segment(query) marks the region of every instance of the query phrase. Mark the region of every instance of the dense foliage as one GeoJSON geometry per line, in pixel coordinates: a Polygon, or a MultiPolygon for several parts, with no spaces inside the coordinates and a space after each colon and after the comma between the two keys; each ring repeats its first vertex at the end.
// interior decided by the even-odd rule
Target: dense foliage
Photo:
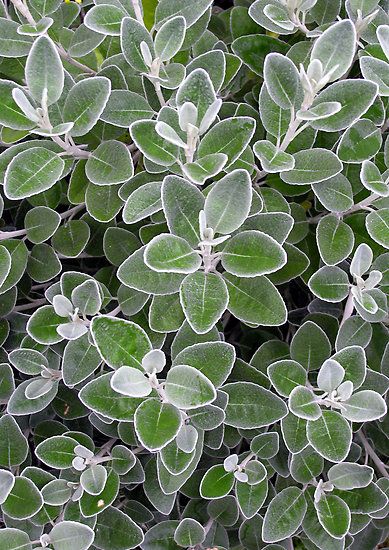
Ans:
{"type": "Polygon", "coordinates": [[[1,0],[0,16],[0,217],[0,550],[125,550],[230,549],[371,550],[388,545],[389,446],[386,398],[389,387],[388,291],[389,287],[389,0],[237,0],[229,7],[210,0],[87,0],[81,3],[47,0],[1,0]]]}

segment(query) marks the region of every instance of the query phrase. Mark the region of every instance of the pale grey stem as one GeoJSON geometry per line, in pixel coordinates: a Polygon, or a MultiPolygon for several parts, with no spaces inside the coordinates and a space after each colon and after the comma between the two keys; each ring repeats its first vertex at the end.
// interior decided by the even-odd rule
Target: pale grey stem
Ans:
{"type": "Polygon", "coordinates": [[[159,101],[162,107],[166,105],[166,103],[164,97],[162,93],[160,82],[154,82],[154,87],[159,101]]]}
{"type": "Polygon", "coordinates": [[[47,302],[46,298],[42,298],[34,301],[30,303],[25,304],[18,306],[17,306],[12,310],[18,312],[27,310],[32,309],[35,307],[42,306],[40,305],[45,305],[47,302]]]}
{"type": "Polygon", "coordinates": [[[85,207],[85,203],[81,203],[66,211],[61,214],[60,215],[61,219],[66,219],[73,216],[80,211],[85,207]]]}
{"type": "Polygon", "coordinates": [[[10,231],[1,231],[0,234],[0,241],[2,240],[11,239],[15,237],[22,236],[26,235],[26,230],[24,229],[20,230],[10,231]]]}
{"type": "Polygon", "coordinates": [[[240,468],[245,468],[245,467],[251,459],[252,459],[256,456],[254,452],[250,452],[247,456],[240,464],[240,468]]]}
{"type": "Polygon", "coordinates": [[[389,474],[386,469],[384,464],[371,446],[362,430],[358,431],[358,435],[362,443],[366,453],[370,458],[379,471],[384,477],[389,478],[389,474]]]}
{"type": "Polygon", "coordinates": [[[114,317],[117,316],[121,311],[121,307],[119,304],[118,306],[106,315],[114,317]]]}
{"type": "Polygon", "coordinates": [[[343,213],[343,216],[351,214],[359,210],[365,209],[366,208],[370,206],[376,199],[380,198],[380,196],[376,194],[373,193],[373,194],[353,206],[348,210],[343,213]]]}

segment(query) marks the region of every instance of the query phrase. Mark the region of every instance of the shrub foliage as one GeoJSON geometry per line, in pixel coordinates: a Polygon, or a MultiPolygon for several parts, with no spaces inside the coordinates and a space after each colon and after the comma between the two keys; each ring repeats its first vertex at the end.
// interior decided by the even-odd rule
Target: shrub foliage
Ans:
{"type": "Polygon", "coordinates": [[[389,23],[388,0],[237,0],[225,10],[206,0],[86,0],[81,4],[56,0],[14,0],[0,4],[1,231],[0,236],[0,460],[1,550],[85,550],[268,549],[372,550],[384,546],[388,532],[389,448],[386,397],[389,386],[388,312],[389,267],[389,23]]]}

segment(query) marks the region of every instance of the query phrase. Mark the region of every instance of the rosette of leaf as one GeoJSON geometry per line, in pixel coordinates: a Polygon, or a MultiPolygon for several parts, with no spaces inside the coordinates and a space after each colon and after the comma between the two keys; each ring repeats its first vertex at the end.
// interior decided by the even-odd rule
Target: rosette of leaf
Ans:
{"type": "Polygon", "coordinates": [[[88,317],[94,317],[111,298],[105,286],[99,283],[93,278],[80,273],[70,272],[63,275],[59,284],[52,287],[45,293],[52,305],[46,305],[38,308],[30,318],[27,329],[32,338],[43,344],[53,344],[59,342],[63,339],[70,340],[76,340],[88,332],[89,321],[88,317]]]}
{"type": "Polygon", "coordinates": [[[218,114],[222,101],[216,97],[214,82],[205,68],[194,68],[179,86],[176,96],[176,109],[166,106],[160,110],[156,120],[139,120],[130,125],[130,133],[135,144],[147,159],[147,166],[155,165],[169,167],[173,172],[183,175],[194,183],[201,184],[234,163],[246,149],[254,133],[256,124],[253,118],[245,116],[238,116],[221,120],[212,126],[218,114]]]}
{"type": "Polygon", "coordinates": [[[272,383],[278,393],[288,398],[289,411],[300,420],[290,417],[283,428],[284,437],[287,445],[291,444],[291,449],[300,451],[304,447],[295,447],[296,440],[292,440],[297,429],[304,429],[303,439],[322,456],[328,461],[337,462],[344,461],[350,450],[352,434],[349,422],[367,422],[381,418],[386,412],[386,404],[379,392],[369,389],[369,384],[365,383],[366,375],[372,372],[366,368],[366,358],[363,348],[356,346],[345,347],[329,358],[330,346],[325,353],[326,337],[316,324],[308,322],[301,327],[292,340],[291,349],[293,359],[280,360],[269,365],[267,372],[272,383]],[[313,382],[311,371],[319,368],[316,383],[313,382]],[[321,344],[321,350],[317,350],[311,355],[309,349],[314,349],[321,344]],[[303,350],[303,341],[309,342],[308,350],[303,350]],[[328,357],[320,367],[319,363],[326,354],[328,357]],[[305,362],[309,356],[309,363],[305,362]]]}
{"type": "MultiPolygon", "coordinates": [[[[330,265],[322,267],[312,275],[308,282],[309,288],[317,297],[328,302],[339,302],[348,297],[342,323],[352,315],[354,308],[363,319],[370,322],[380,322],[385,318],[387,309],[387,298],[385,292],[377,287],[383,279],[383,273],[378,269],[370,269],[373,262],[373,251],[367,244],[361,243],[356,250],[350,265],[350,273],[353,278],[353,284],[350,284],[348,276],[341,267],[330,265]],[[370,270],[367,279],[362,277],[370,270]]],[[[336,243],[338,232],[342,230],[339,225],[336,230],[333,225],[327,235],[321,234],[321,250],[329,244],[325,242],[330,236],[334,235],[332,252],[336,253],[339,248],[336,243]]],[[[375,265],[381,269],[385,262],[386,254],[377,258],[375,265]]],[[[327,225],[329,229],[332,222],[327,225]]]]}
{"type": "Polygon", "coordinates": [[[212,329],[227,308],[237,317],[252,324],[278,325],[285,321],[285,306],[278,291],[265,275],[273,273],[282,268],[286,261],[286,254],[279,242],[265,232],[244,227],[244,223],[252,208],[256,211],[261,205],[252,203],[253,194],[249,174],[244,170],[234,170],[210,187],[206,197],[190,182],[175,176],[169,176],[164,179],[161,191],[163,210],[171,232],[158,235],[152,239],[143,250],[136,252],[119,267],[118,276],[122,284],[146,291],[141,281],[133,279],[132,272],[135,264],[143,263],[145,272],[155,273],[156,286],[147,285],[147,290],[153,294],[172,294],[179,291],[180,304],[188,322],[195,332],[202,334],[212,329]],[[166,281],[167,289],[160,289],[161,281],[166,281]],[[272,303],[271,310],[266,304],[270,299],[272,303]]]}

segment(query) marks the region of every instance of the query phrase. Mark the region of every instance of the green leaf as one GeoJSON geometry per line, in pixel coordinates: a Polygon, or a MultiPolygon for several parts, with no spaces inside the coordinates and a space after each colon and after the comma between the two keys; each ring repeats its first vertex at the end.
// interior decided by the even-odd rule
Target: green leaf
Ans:
{"type": "Polygon", "coordinates": [[[225,423],[230,426],[247,429],[256,428],[267,426],[283,418],[288,413],[287,408],[283,400],[268,390],[256,384],[248,382],[227,383],[222,389],[228,394],[229,400],[226,409],[226,416],[225,423]]]}
{"type": "Polygon", "coordinates": [[[367,487],[361,488],[356,488],[351,491],[344,491],[336,489],[334,490],[334,494],[336,494],[346,502],[352,514],[370,514],[383,509],[383,507],[387,505],[387,497],[385,494],[376,483],[372,482],[367,487]]]}
{"type": "Polygon", "coordinates": [[[303,89],[300,80],[300,76],[294,63],[287,57],[278,53],[271,53],[265,57],[264,70],[264,80],[270,95],[280,108],[286,109],[290,109],[301,105],[303,98],[303,89]]]}
{"type": "Polygon", "coordinates": [[[14,96],[15,92],[12,92],[15,88],[24,95],[22,88],[17,86],[14,82],[7,80],[0,80],[0,123],[5,125],[7,127],[16,130],[30,130],[36,126],[36,120],[33,121],[28,117],[24,113],[15,101],[14,96]]]}
{"type": "Polygon", "coordinates": [[[71,497],[72,491],[68,485],[66,479],[54,479],[43,487],[41,491],[43,499],[45,504],[56,506],[66,504],[71,497]]]}
{"type": "Polygon", "coordinates": [[[157,121],[145,120],[141,120],[133,123],[130,127],[130,133],[133,140],[137,147],[144,155],[149,160],[159,165],[166,166],[170,166],[177,162],[178,154],[178,149],[177,145],[170,143],[159,135],[156,130],[157,121]]]}
{"type": "Polygon", "coordinates": [[[33,147],[17,154],[12,160],[8,166],[5,178],[4,192],[7,197],[12,200],[17,200],[35,195],[51,188],[59,179],[63,171],[65,164],[63,160],[55,153],[43,147],[33,147]]]}
{"type": "Polygon", "coordinates": [[[252,187],[249,175],[246,170],[234,170],[225,176],[212,186],[210,191],[207,195],[204,208],[207,226],[212,228],[216,233],[220,233],[224,235],[231,233],[240,227],[248,216],[251,207],[252,195],[252,187]]]}
{"type": "Polygon", "coordinates": [[[95,344],[103,360],[112,368],[116,369],[124,365],[140,369],[142,359],[147,352],[151,350],[151,344],[149,338],[141,327],[131,321],[115,318],[107,315],[103,316],[94,317],[91,324],[91,333],[95,344]]]}
{"type": "Polygon", "coordinates": [[[192,249],[186,240],[181,237],[169,234],[163,234],[155,236],[146,247],[144,255],[144,260],[147,266],[157,272],[174,273],[182,273],[186,274],[193,273],[198,270],[201,264],[201,259],[198,253],[192,249]]]}
{"type": "Polygon", "coordinates": [[[88,333],[75,340],[67,342],[62,359],[62,374],[65,385],[69,387],[73,387],[89,377],[97,368],[101,362],[101,357],[95,346],[89,342],[88,333]]]}
{"type": "Polygon", "coordinates": [[[380,209],[369,213],[366,218],[366,228],[371,238],[378,243],[389,250],[389,208],[382,208],[380,209]]]}
{"type": "Polygon", "coordinates": [[[384,399],[377,392],[370,390],[363,390],[353,394],[350,398],[342,404],[344,407],[341,412],[343,417],[354,422],[362,422],[375,420],[385,415],[387,411],[387,408],[384,399]]]}
{"type": "Polygon", "coordinates": [[[204,374],[216,387],[220,387],[227,379],[232,370],[236,356],[234,347],[230,344],[225,342],[204,342],[192,345],[186,348],[176,355],[173,362],[173,367],[176,365],[188,365],[195,368],[204,374]]]}
{"type": "Polygon", "coordinates": [[[124,143],[113,140],[102,142],[92,153],[86,162],[85,171],[88,178],[92,183],[99,185],[111,185],[125,182],[133,176],[133,167],[132,158],[129,150],[124,143]]]}
{"type": "Polygon", "coordinates": [[[333,465],[328,471],[328,479],[337,489],[344,490],[353,490],[351,489],[366,487],[372,482],[374,471],[371,467],[350,462],[344,462],[333,465]]]}
{"type": "Polygon", "coordinates": [[[149,69],[144,60],[141,50],[141,43],[145,42],[150,51],[152,57],[155,58],[153,42],[149,33],[143,25],[131,17],[126,17],[122,20],[121,31],[121,49],[128,64],[137,71],[148,73],[149,69]]]}
{"type": "Polygon", "coordinates": [[[312,184],[327,180],[341,172],[343,166],[338,157],[330,150],[318,148],[296,152],[293,156],[295,161],[294,169],[281,173],[281,178],[284,182],[295,185],[299,185],[312,184]]]}
{"type": "Polygon", "coordinates": [[[169,332],[176,332],[182,325],[185,319],[185,316],[181,306],[179,294],[172,294],[174,295],[154,296],[150,305],[149,314],[149,324],[151,329],[156,332],[160,332],[164,333],[169,332]]]}
{"type": "MultiPolygon", "coordinates": [[[[363,357],[364,354],[363,350],[369,343],[372,336],[372,330],[371,325],[356,315],[354,315],[345,321],[340,328],[336,340],[336,345],[335,343],[336,350],[341,351],[349,346],[361,348],[360,350],[363,357]]],[[[365,366],[362,361],[363,372],[364,372],[365,366]]],[[[354,381],[354,387],[356,386],[356,382],[354,381]]]]}
{"type": "Polygon", "coordinates": [[[279,436],[277,432],[268,432],[257,435],[253,438],[250,444],[250,450],[256,454],[260,458],[265,459],[272,458],[278,453],[279,449],[279,436]]]}
{"type": "Polygon", "coordinates": [[[308,488],[305,493],[307,501],[309,503],[306,514],[303,521],[303,527],[305,532],[311,541],[312,540],[322,550],[342,550],[344,547],[344,540],[335,539],[328,534],[321,525],[318,520],[317,514],[314,503],[314,488],[308,488]]]}
{"type": "Polygon", "coordinates": [[[332,215],[327,215],[320,220],[317,229],[316,238],[320,255],[325,264],[330,266],[338,264],[350,255],[354,246],[354,234],[351,228],[336,216],[332,215]]]}
{"type": "Polygon", "coordinates": [[[312,391],[308,388],[303,386],[297,386],[290,392],[288,404],[290,411],[295,415],[306,420],[317,420],[321,415],[321,410],[316,397],[312,391]]]}
{"type": "Polygon", "coordinates": [[[17,32],[20,25],[20,21],[14,21],[5,17],[5,12],[2,12],[2,16],[0,22],[0,55],[9,58],[15,58],[27,56],[33,43],[33,38],[25,35],[21,35],[17,32]]]}
{"type": "Polygon", "coordinates": [[[255,516],[264,503],[268,493],[268,483],[266,479],[256,485],[249,485],[249,484],[237,481],[236,484],[235,493],[240,510],[245,518],[249,519],[255,516]]]}
{"type": "Polygon", "coordinates": [[[221,261],[224,268],[230,273],[239,277],[254,277],[274,272],[280,269],[286,262],[286,253],[274,238],[259,231],[244,231],[229,239],[222,252],[221,261]]]}
{"type": "Polygon", "coordinates": [[[38,445],[35,450],[37,456],[43,463],[52,468],[61,469],[71,468],[72,462],[76,455],[74,450],[78,443],[76,440],[70,437],[60,435],[47,438],[38,445]]]}
{"type": "Polygon", "coordinates": [[[173,294],[178,292],[184,275],[177,273],[163,273],[154,271],[147,266],[144,261],[144,253],[145,247],[134,252],[118,269],[118,280],[128,287],[144,292],[159,295],[166,295],[173,294]]]}
{"type": "Polygon", "coordinates": [[[41,105],[50,105],[58,101],[62,93],[64,84],[64,72],[61,60],[54,42],[47,36],[43,35],[36,39],[30,51],[27,59],[25,71],[26,81],[29,91],[34,99],[41,105]]]}
{"type": "Polygon", "coordinates": [[[4,403],[8,401],[12,394],[15,388],[13,369],[11,367],[8,363],[0,363],[0,379],[2,380],[2,384],[0,390],[0,402],[4,403]]]}
{"type": "Polygon", "coordinates": [[[71,550],[76,543],[78,550],[87,550],[93,542],[95,536],[93,531],[91,528],[84,524],[72,521],[62,521],[55,525],[50,532],[50,541],[53,546],[54,550],[71,550]]]}
{"type": "Polygon", "coordinates": [[[376,155],[376,154],[380,149],[382,143],[382,139],[380,129],[376,127],[372,121],[368,119],[360,119],[344,132],[337,148],[337,155],[341,161],[349,163],[360,163],[376,155]]]}
{"type": "Polygon", "coordinates": [[[354,24],[350,20],[347,19],[339,21],[332,25],[323,32],[315,42],[311,52],[311,60],[319,60],[322,64],[323,70],[323,74],[331,73],[330,81],[338,80],[341,76],[345,74],[352,65],[356,48],[356,42],[357,38],[354,24]]]}
{"type": "Polygon", "coordinates": [[[27,212],[24,222],[28,240],[33,243],[37,244],[42,243],[50,238],[58,228],[61,221],[60,215],[54,210],[45,206],[38,206],[33,208],[27,212]]]}
{"type": "Polygon", "coordinates": [[[96,280],[91,279],[85,281],[74,289],[72,292],[72,297],[71,301],[74,307],[78,309],[82,314],[89,316],[94,316],[100,311],[102,304],[101,290],[96,280]]]}
{"type": "Polygon", "coordinates": [[[21,476],[17,476],[13,487],[6,500],[2,505],[2,512],[13,519],[21,520],[30,518],[38,512],[43,507],[43,500],[41,495],[35,484],[30,479],[21,476]]]}
{"type": "Polygon", "coordinates": [[[206,534],[204,529],[201,524],[197,521],[191,518],[184,518],[180,523],[177,528],[174,534],[174,539],[176,543],[180,546],[185,548],[192,547],[202,543],[204,541],[206,534]]]}
{"type": "Polygon", "coordinates": [[[173,440],[176,436],[181,426],[181,416],[179,411],[176,407],[169,403],[161,403],[159,399],[147,399],[136,409],[134,420],[135,429],[140,442],[145,448],[152,452],[160,450],[173,440]]]}
{"type": "Polygon", "coordinates": [[[215,124],[207,133],[201,141],[197,151],[199,159],[210,154],[217,153],[222,153],[227,155],[229,165],[236,161],[252,139],[255,130],[256,124],[255,120],[250,117],[235,117],[225,119],[215,124]]]}
{"type": "Polygon", "coordinates": [[[0,419],[0,466],[8,468],[18,466],[26,460],[28,453],[28,444],[20,428],[14,419],[10,414],[4,414],[0,419]]]}
{"type": "Polygon", "coordinates": [[[186,318],[192,329],[198,334],[205,334],[213,327],[220,318],[227,306],[228,302],[228,292],[224,281],[219,274],[213,273],[207,273],[200,271],[196,271],[198,272],[187,275],[182,283],[180,290],[180,302],[186,318]]]}
{"type": "Polygon", "coordinates": [[[162,184],[159,182],[151,182],[143,185],[137,189],[129,196],[123,209],[123,219],[126,224],[132,224],[146,218],[162,209],[161,194],[161,188],[162,184]]]}
{"type": "Polygon", "coordinates": [[[80,483],[84,491],[85,491],[89,494],[94,495],[101,493],[104,488],[107,478],[107,470],[103,465],[99,464],[92,464],[91,466],[83,471],[80,478],[80,483]]]}
{"type": "Polygon", "coordinates": [[[47,305],[39,308],[35,311],[29,319],[27,325],[27,332],[34,340],[41,344],[50,345],[59,342],[64,338],[58,334],[57,330],[58,326],[64,322],[64,318],[57,315],[52,305],[47,305]]]}
{"type": "Polygon", "coordinates": [[[360,179],[365,188],[372,192],[385,197],[389,195],[389,187],[388,183],[384,181],[379,170],[375,164],[369,160],[365,160],[362,164],[360,175],[360,179]]]}
{"type": "Polygon", "coordinates": [[[323,411],[321,417],[316,420],[309,420],[307,424],[307,437],[312,447],[324,458],[332,462],[341,462],[345,459],[349,452],[352,438],[352,434],[351,429],[348,423],[338,412],[330,410],[331,411],[323,411]]]}
{"type": "Polygon", "coordinates": [[[323,495],[315,506],[320,524],[322,525],[329,535],[337,539],[342,539],[347,533],[350,527],[351,519],[350,511],[346,503],[342,499],[335,495],[323,495]]]}
{"type": "Polygon", "coordinates": [[[327,118],[310,122],[314,129],[330,132],[338,131],[347,128],[354,122],[360,118],[362,114],[366,112],[373,102],[377,94],[377,85],[370,81],[361,79],[346,79],[332,84],[319,94],[313,102],[313,108],[324,102],[335,101],[340,103],[342,107],[338,112],[327,118]]]}
{"type": "Polygon", "coordinates": [[[346,298],[349,292],[349,280],[347,274],[340,268],[336,266],[330,265],[328,266],[324,266],[311,276],[308,282],[308,285],[310,289],[316,296],[325,301],[337,303],[346,298]]]}
{"type": "Polygon", "coordinates": [[[3,246],[0,246],[0,286],[3,285],[9,274],[11,269],[12,261],[11,256],[7,249],[3,246]]]}
{"type": "Polygon", "coordinates": [[[156,23],[160,23],[173,15],[182,15],[186,21],[187,27],[190,27],[196,23],[207,10],[212,3],[212,0],[193,0],[190,6],[182,3],[180,0],[160,0],[155,13],[155,19],[156,23]]]}
{"type": "Polygon", "coordinates": [[[119,89],[121,90],[112,90],[103,112],[101,115],[101,120],[119,127],[128,128],[134,122],[140,120],[149,119],[153,117],[154,111],[145,98],[141,95],[135,92],[119,89]]]}
{"type": "Polygon", "coordinates": [[[25,380],[16,389],[9,400],[7,409],[8,413],[16,416],[20,416],[37,413],[43,410],[52,402],[58,391],[58,382],[52,382],[47,392],[40,396],[33,399],[27,399],[25,392],[32,382],[34,385],[37,381],[42,382],[42,377],[25,380]]]}
{"type": "Polygon", "coordinates": [[[83,494],[79,502],[80,504],[80,510],[83,517],[91,517],[100,513],[109,506],[110,506],[117,496],[119,489],[119,476],[112,470],[110,469],[104,489],[98,495],[91,495],[85,492],[83,494]]]}
{"type": "Polygon", "coordinates": [[[161,191],[163,208],[166,219],[170,232],[187,240],[191,246],[196,247],[200,241],[199,226],[199,214],[204,206],[204,198],[202,193],[192,184],[183,179],[173,175],[168,175],[163,182],[161,191]]]}
{"type": "Polygon", "coordinates": [[[82,80],[74,85],[69,92],[64,105],[63,118],[69,122],[74,122],[74,125],[70,132],[71,136],[76,137],[83,136],[93,128],[97,122],[105,107],[111,90],[111,82],[105,77],[99,77],[95,76],[82,80]]]}
{"type": "Polygon", "coordinates": [[[292,455],[290,466],[290,471],[293,479],[300,483],[308,483],[321,474],[324,468],[324,459],[309,445],[297,453],[292,455]]]}
{"type": "Polygon", "coordinates": [[[6,500],[13,487],[15,480],[14,476],[10,471],[1,469],[0,472],[0,504],[3,504],[6,500]]]}
{"type": "Polygon", "coordinates": [[[223,465],[213,465],[206,473],[202,479],[200,485],[200,494],[203,499],[219,499],[229,494],[233,486],[235,478],[232,472],[226,472],[223,465]]]}
{"type": "Polygon", "coordinates": [[[112,374],[105,374],[87,383],[82,389],[79,394],[79,398],[84,405],[96,413],[113,420],[124,421],[133,421],[136,408],[142,403],[143,399],[139,398],[132,398],[124,396],[114,391],[110,384],[112,374]]]}
{"type": "Polygon", "coordinates": [[[371,56],[362,56],[360,60],[360,65],[362,73],[365,79],[374,83],[378,86],[378,91],[381,96],[389,96],[389,63],[386,62],[371,56]]]}
{"type": "Polygon", "coordinates": [[[85,26],[95,32],[110,36],[120,36],[120,32],[122,20],[125,14],[124,14],[122,9],[114,5],[100,4],[92,7],[86,14],[84,21],[85,26]]]}
{"type": "Polygon", "coordinates": [[[312,185],[312,190],[326,209],[332,212],[344,212],[353,206],[353,190],[350,182],[342,173],[319,183],[312,185]]]}
{"type": "Polygon", "coordinates": [[[261,114],[262,122],[267,132],[278,139],[287,132],[290,121],[290,114],[289,110],[280,108],[272,99],[265,84],[263,84],[259,96],[259,107],[261,114]]]}
{"type": "Polygon", "coordinates": [[[182,451],[177,445],[176,439],[174,440],[166,446],[161,450],[160,456],[163,464],[166,469],[170,474],[174,475],[178,475],[183,473],[189,466],[193,459],[195,455],[195,450],[189,453],[182,451]]]}
{"type": "Polygon", "coordinates": [[[277,326],[285,323],[287,315],[286,307],[280,294],[276,288],[266,277],[240,278],[226,272],[223,276],[228,288],[229,300],[227,308],[234,316],[244,322],[256,325],[271,326],[277,326]]]}
{"type": "Polygon", "coordinates": [[[162,62],[168,61],[174,57],[181,48],[184,41],[186,30],[186,19],[182,16],[178,15],[166,21],[159,29],[155,37],[154,43],[156,56],[160,58],[162,62]]]}
{"type": "Polygon", "coordinates": [[[302,490],[296,487],[289,487],[284,489],[273,498],[269,505],[265,515],[262,530],[262,537],[264,541],[270,543],[280,541],[294,534],[301,524],[304,518],[307,508],[307,504],[302,490]]]}
{"type": "Polygon", "coordinates": [[[24,273],[27,264],[28,256],[28,250],[25,244],[22,240],[12,239],[2,240],[2,246],[7,249],[11,257],[11,268],[6,277],[0,289],[0,295],[6,292],[16,285],[24,273]]]}
{"type": "Polygon", "coordinates": [[[306,321],[298,330],[295,334],[292,340],[290,350],[291,358],[299,363],[308,370],[317,370],[322,364],[331,354],[331,345],[324,331],[316,324],[311,321],[306,321]]]}
{"type": "Polygon", "coordinates": [[[255,155],[259,159],[264,170],[269,173],[274,173],[293,170],[295,164],[295,160],[293,156],[280,150],[272,143],[266,140],[262,140],[255,143],[253,149],[255,155]]]}
{"type": "Polygon", "coordinates": [[[227,154],[221,153],[212,153],[214,154],[206,155],[197,161],[183,165],[182,170],[184,175],[191,181],[202,186],[207,179],[219,174],[226,164],[228,160],[227,154]]]}
{"type": "MultiPolygon", "coordinates": [[[[119,186],[115,185],[106,185],[102,186],[89,183],[86,192],[85,201],[88,212],[93,219],[99,222],[106,223],[111,221],[118,214],[124,204],[118,194],[119,186]]],[[[74,221],[84,221],[82,220],[71,220],[74,221]]]]}
{"type": "MultiPolygon", "coordinates": [[[[238,37],[232,44],[232,52],[239,57],[245,65],[246,65],[255,73],[263,77],[263,72],[264,62],[268,54],[275,52],[285,54],[287,50],[285,43],[278,39],[264,34],[260,34],[256,32],[256,33],[246,36],[238,37]]],[[[277,6],[279,5],[277,1],[277,6]]]]}
{"type": "Polygon", "coordinates": [[[212,403],[216,397],[216,392],[214,386],[206,376],[201,372],[193,367],[186,365],[178,365],[168,371],[165,384],[165,390],[168,401],[176,407],[186,410],[192,409],[212,403]]]}
{"type": "Polygon", "coordinates": [[[97,521],[95,531],[95,538],[94,542],[97,547],[106,550],[130,550],[137,547],[143,543],[143,532],[133,519],[122,511],[114,507],[107,507],[102,513],[97,516],[97,521]]]}
{"type": "Polygon", "coordinates": [[[273,386],[274,386],[277,392],[284,397],[288,397],[293,389],[299,386],[304,386],[306,382],[307,377],[305,369],[296,361],[286,359],[284,360],[280,360],[270,364],[267,369],[267,373],[273,386]]]}

